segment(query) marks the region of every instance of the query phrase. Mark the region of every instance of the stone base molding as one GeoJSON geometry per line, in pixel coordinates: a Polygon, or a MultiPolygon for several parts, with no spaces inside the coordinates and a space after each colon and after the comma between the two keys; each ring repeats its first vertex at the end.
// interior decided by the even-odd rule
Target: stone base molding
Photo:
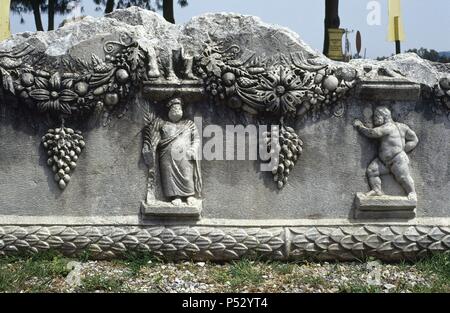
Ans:
{"type": "Polygon", "coordinates": [[[93,259],[108,259],[122,257],[134,252],[149,253],[167,260],[200,260],[227,261],[244,257],[253,258],[267,258],[279,260],[313,259],[318,260],[358,260],[369,256],[385,260],[415,259],[433,253],[450,249],[450,226],[417,225],[413,226],[403,225],[368,225],[362,226],[340,225],[288,227],[269,227],[265,228],[243,227],[177,226],[0,226],[0,252],[2,256],[20,253],[36,253],[49,250],[56,250],[72,257],[86,251],[93,259]]]}

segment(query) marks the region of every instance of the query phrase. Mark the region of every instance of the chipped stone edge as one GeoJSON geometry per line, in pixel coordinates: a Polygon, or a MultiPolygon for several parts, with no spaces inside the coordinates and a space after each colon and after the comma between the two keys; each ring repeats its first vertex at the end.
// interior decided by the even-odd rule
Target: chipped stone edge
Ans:
{"type": "Polygon", "coordinates": [[[133,226],[119,225],[114,226],[108,225],[30,225],[26,226],[12,225],[0,225],[0,255],[7,255],[19,253],[35,253],[52,249],[70,256],[86,252],[94,259],[106,259],[119,258],[133,252],[150,253],[167,260],[197,260],[228,261],[245,257],[281,260],[311,259],[316,260],[359,260],[369,257],[390,261],[420,258],[434,252],[450,251],[450,224],[433,225],[428,223],[412,225],[397,223],[385,224],[379,223],[353,224],[348,221],[344,224],[289,226],[270,226],[264,227],[251,225],[243,226],[179,225],[137,225],[133,226]]]}

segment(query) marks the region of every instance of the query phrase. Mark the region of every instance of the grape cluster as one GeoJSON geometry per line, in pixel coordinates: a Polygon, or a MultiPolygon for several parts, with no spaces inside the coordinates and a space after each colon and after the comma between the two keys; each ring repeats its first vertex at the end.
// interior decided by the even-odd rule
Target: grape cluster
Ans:
{"type": "Polygon", "coordinates": [[[204,79],[205,88],[206,92],[210,95],[211,100],[213,100],[217,98],[217,97],[221,100],[225,99],[226,95],[225,90],[225,86],[224,88],[222,78],[216,76],[211,72],[209,72],[204,79]]]}
{"type": "Polygon", "coordinates": [[[276,166],[272,170],[273,177],[279,189],[281,189],[287,184],[289,175],[303,151],[303,142],[291,127],[280,126],[279,134],[277,130],[272,130],[272,132],[264,132],[264,139],[271,154],[275,153],[279,151],[278,157],[272,158],[272,160],[278,161],[276,166]],[[278,137],[278,142],[276,142],[276,137],[278,137]]]}
{"type": "Polygon", "coordinates": [[[80,131],[75,131],[71,128],[61,127],[62,128],[49,129],[46,135],[42,137],[42,142],[44,147],[47,151],[48,157],[47,163],[55,174],[54,178],[60,189],[64,190],[69,182],[71,178],[70,174],[74,171],[77,165],[77,161],[85,145],[84,139],[80,131]]]}

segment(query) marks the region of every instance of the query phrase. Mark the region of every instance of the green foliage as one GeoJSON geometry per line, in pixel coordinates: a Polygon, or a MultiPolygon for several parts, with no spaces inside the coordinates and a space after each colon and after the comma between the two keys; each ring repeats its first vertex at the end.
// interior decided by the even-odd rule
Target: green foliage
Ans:
{"type": "Polygon", "coordinates": [[[426,287],[418,286],[415,291],[420,292],[445,292],[450,293],[450,252],[443,252],[434,254],[430,257],[419,261],[416,265],[418,269],[426,274],[430,275],[434,275],[435,279],[430,287],[426,287]]]}
{"type": "Polygon", "coordinates": [[[45,291],[49,283],[54,279],[60,277],[64,277],[70,272],[67,268],[68,259],[64,258],[61,254],[52,251],[37,254],[27,258],[17,257],[19,256],[4,257],[0,258],[0,292],[17,292],[21,291],[36,292],[40,292],[45,291]]]}
{"type": "Polygon", "coordinates": [[[421,57],[422,58],[433,62],[448,63],[450,62],[450,58],[440,55],[440,53],[433,49],[428,49],[421,47],[423,48],[417,49],[410,49],[404,52],[411,53],[415,53],[421,57]]]}
{"type": "MultiPolygon", "coordinates": [[[[405,53],[414,53],[421,57],[422,58],[433,62],[446,63],[450,63],[450,57],[447,55],[443,55],[433,49],[428,49],[421,47],[423,48],[415,49],[410,49],[405,51],[405,53]]],[[[381,61],[385,60],[389,58],[389,57],[377,57],[376,60],[381,61]]],[[[390,57],[394,55],[392,54],[390,57]]]]}
{"type": "Polygon", "coordinates": [[[81,286],[77,291],[82,292],[93,292],[98,291],[117,292],[126,291],[126,288],[123,287],[124,280],[116,277],[107,277],[102,274],[98,274],[86,277],[82,279],[81,286]]]}
{"type": "Polygon", "coordinates": [[[354,283],[352,284],[347,284],[339,286],[339,291],[337,292],[344,293],[379,293],[384,292],[382,288],[378,286],[371,286],[363,283],[359,284],[354,283]]]}
{"type": "Polygon", "coordinates": [[[123,262],[130,270],[131,277],[132,276],[137,276],[143,267],[149,266],[153,266],[161,262],[159,258],[154,255],[150,253],[140,252],[142,253],[134,253],[128,254],[124,260],[119,261],[119,262],[123,262]]]}
{"type": "Polygon", "coordinates": [[[245,286],[246,285],[257,285],[263,282],[264,271],[261,270],[255,262],[249,260],[243,259],[244,260],[234,261],[225,268],[216,269],[213,275],[216,280],[221,283],[228,283],[232,288],[245,286]]]}

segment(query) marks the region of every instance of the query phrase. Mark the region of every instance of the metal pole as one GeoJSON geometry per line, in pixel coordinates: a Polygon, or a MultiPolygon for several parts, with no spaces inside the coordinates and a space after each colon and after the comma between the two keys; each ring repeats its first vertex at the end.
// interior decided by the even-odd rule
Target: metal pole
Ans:
{"type": "Polygon", "coordinates": [[[401,52],[401,44],[400,40],[399,25],[399,16],[395,16],[394,18],[395,36],[396,42],[395,40],[396,48],[396,54],[400,54],[401,52]]]}

